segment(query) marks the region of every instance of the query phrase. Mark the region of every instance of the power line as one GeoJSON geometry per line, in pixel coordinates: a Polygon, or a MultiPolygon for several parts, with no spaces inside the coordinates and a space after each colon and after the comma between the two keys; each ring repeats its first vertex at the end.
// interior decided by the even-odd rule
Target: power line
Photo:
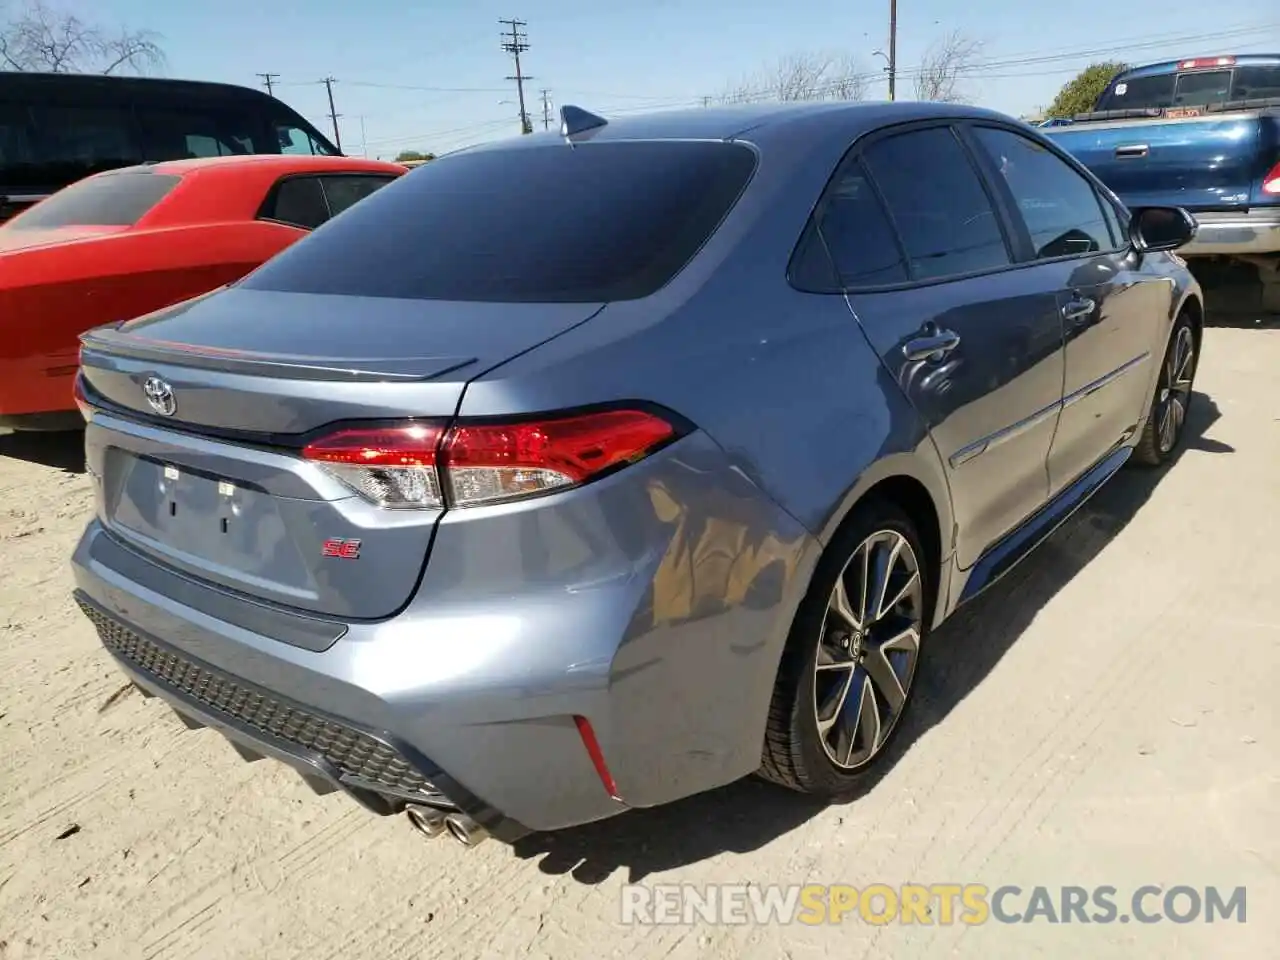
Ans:
{"type": "Polygon", "coordinates": [[[339,116],[336,112],[333,95],[332,84],[337,81],[331,75],[322,81],[326,87],[329,104],[329,116],[331,120],[334,135],[335,145],[340,153],[342,149],[338,121],[339,116]]]}
{"type": "MultiPolygon", "coordinates": [[[[1057,52],[1052,54],[1026,55],[986,60],[963,68],[957,73],[962,76],[977,77],[988,74],[994,80],[998,74],[992,72],[1014,67],[1060,63],[1067,64],[1081,59],[1138,52],[1149,49],[1173,46],[1183,43],[1203,43],[1229,40],[1254,35],[1264,27],[1254,25],[1226,29],[1211,33],[1171,35],[1155,38],[1136,39],[1108,46],[1057,52]]],[[[813,93],[819,96],[836,91],[846,86],[850,80],[873,81],[883,75],[878,71],[837,78],[815,86],[813,93]]],[[[736,101],[765,100],[776,93],[772,86],[748,90],[735,94],[736,101]]],[[[922,73],[919,69],[895,71],[896,79],[913,79],[922,73]]]]}
{"type": "Polygon", "coordinates": [[[526,22],[514,19],[500,19],[498,23],[511,27],[509,38],[505,33],[502,37],[502,48],[514,57],[515,75],[505,78],[517,82],[521,127],[522,134],[532,134],[532,127],[526,107],[523,87],[524,81],[533,78],[523,74],[520,58],[520,54],[528,50],[527,35],[521,33],[520,28],[528,26],[526,22]]]}
{"type": "Polygon", "coordinates": [[[257,73],[256,75],[263,79],[265,88],[269,96],[273,96],[273,81],[279,78],[280,75],[276,73],[257,73]]]}

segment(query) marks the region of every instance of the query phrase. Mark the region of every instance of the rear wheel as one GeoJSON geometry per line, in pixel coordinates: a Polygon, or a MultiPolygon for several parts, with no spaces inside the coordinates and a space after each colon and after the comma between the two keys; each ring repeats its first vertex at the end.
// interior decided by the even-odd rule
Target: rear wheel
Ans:
{"type": "Polygon", "coordinates": [[[772,699],[760,775],[795,790],[825,796],[839,796],[885,753],[909,702],[927,627],[928,584],[919,537],[910,518],[893,504],[875,502],[859,506],[826,551],[791,631],[772,699]]]}
{"type": "Polygon", "coordinates": [[[1184,311],[1176,321],[1157,382],[1148,418],[1142,435],[1134,453],[1134,458],[1140,465],[1157,466],[1166,463],[1181,441],[1193,394],[1192,390],[1198,359],[1196,337],[1190,317],[1184,311]]]}

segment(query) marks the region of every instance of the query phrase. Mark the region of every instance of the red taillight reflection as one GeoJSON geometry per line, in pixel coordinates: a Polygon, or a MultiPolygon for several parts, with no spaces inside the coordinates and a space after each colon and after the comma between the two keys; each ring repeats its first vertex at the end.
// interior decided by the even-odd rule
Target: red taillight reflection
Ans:
{"type": "Polygon", "coordinates": [[[83,381],[83,373],[76,375],[73,382],[73,395],[74,401],[83,419],[87,423],[92,419],[93,409],[92,405],[88,401],[84,390],[83,381]]]}

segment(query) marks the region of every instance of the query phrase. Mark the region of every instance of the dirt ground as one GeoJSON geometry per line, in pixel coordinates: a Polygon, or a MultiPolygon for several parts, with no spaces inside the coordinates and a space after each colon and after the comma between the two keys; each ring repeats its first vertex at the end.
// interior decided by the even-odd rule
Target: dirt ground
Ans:
{"type": "Polygon", "coordinates": [[[76,443],[15,435],[0,442],[0,958],[246,958],[413,957],[684,958],[1059,957],[1272,957],[1280,940],[1280,700],[1280,330],[1245,325],[1208,331],[1186,451],[1162,476],[1128,470],[996,590],[934,637],[895,763],[855,802],[825,809],[756,781],[578,830],[468,851],[446,838],[425,842],[400,818],[373,818],[339,795],[317,798],[289,771],[270,762],[244,764],[216,733],[187,731],[161,703],[132,694],[69,599],[68,554],[91,508],[76,443]],[[870,925],[854,917],[839,925],[620,925],[623,883],[909,883],[1116,886],[1122,898],[1143,884],[1247,887],[1247,923],[870,925]]]}

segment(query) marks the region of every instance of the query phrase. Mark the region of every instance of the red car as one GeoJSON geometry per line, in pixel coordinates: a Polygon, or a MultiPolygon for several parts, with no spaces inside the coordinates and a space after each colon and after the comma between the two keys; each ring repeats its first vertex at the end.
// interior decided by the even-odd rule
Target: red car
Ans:
{"type": "Polygon", "coordinates": [[[72,429],[82,425],[73,397],[73,382],[78,363],[78,335],[95,326],[131,319],[236,281],[328,219],[408,171],[397,163],[325,156],[255,155],[164,162],[114,170],[86,178],[58,192],[0,226],[0,428],[35,430],[72,429]]]}

